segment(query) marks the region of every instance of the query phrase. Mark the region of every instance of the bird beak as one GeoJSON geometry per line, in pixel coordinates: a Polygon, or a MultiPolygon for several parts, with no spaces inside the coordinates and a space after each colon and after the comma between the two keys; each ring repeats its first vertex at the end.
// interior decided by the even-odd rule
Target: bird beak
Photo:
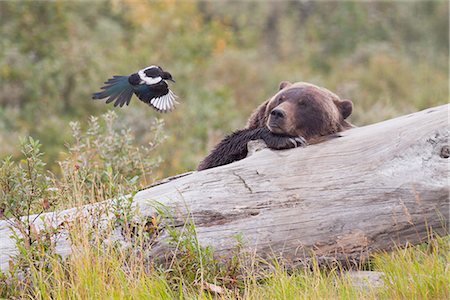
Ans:
{"type": "Polygon", "coordinates": [[[176,81],[173,79],[168,79],[171,81],[175,83],[176,81]]]}

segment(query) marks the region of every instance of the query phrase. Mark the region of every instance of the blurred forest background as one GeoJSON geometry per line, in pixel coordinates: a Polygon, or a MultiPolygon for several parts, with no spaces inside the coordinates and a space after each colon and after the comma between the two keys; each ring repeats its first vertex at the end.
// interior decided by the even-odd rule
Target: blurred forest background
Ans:
{"type": "Polygon", "coordinates": [[[326,87],[342,97],[353,100],[355,106],[351,121],[357,125],[368,124],[448,102],[449,1],[344,2],[278,1],[274,2],[224,1],[112,1],[0,2],[0,27],[1,32],[0,67],[0,158],[10,154],[19,156],[19,137],[32,136],[42,142],[48,167],[56,169],[56,162],[64,158],[65,144],[73,139],[69,122],[78,120],[85,128],[90,115],[98,116],[114,107],[101,101],[91,101],[91,94],[99,89],[107,78],[113,75],[126,75],[148,65],[157,64],[171,72],[177,82],[171,86],[182,102],[172,114],[160,115],[135,98],[129,107],[114,109],[117,113],[116,126],[128,127],[141,145],[151,142],[152,128],[163,118],[166,138],[154,154],[164,159],[156,173],[159,178],[194,169],[198,163],[224,135],[244,126],[248,116],[257,105],[276,92],[280,80],[306,81],[326,87]]]}

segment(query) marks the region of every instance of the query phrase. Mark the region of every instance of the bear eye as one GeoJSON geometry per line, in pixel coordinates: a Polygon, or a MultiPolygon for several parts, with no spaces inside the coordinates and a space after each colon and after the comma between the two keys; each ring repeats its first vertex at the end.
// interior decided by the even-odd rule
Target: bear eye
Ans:
{"type": "Polygon", "coordinates": [[[315,101],[309,97],[304,97],[306,98],[300,99],[299,104],[299,106],[304,108],[312,105],[314,106],[315,101]]]}

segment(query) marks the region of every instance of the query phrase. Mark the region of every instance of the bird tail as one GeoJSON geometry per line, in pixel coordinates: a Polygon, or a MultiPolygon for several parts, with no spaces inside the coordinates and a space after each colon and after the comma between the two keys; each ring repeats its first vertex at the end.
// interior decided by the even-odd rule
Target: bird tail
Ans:
{"type": "Polygon", "coordinates": [[[92,94],[92,99],[96,100],[97,99],[102,99],[107,98],[106,103],[114,102],[114,107],[118,106],[122,107],[125,103],[127,105],[129,104],[134,91],[133,87],[128,80],[128,76],[112,76],[114,77],[109,79],[105,82],[105,86],[101,88],[103,91],[92,94]]]}

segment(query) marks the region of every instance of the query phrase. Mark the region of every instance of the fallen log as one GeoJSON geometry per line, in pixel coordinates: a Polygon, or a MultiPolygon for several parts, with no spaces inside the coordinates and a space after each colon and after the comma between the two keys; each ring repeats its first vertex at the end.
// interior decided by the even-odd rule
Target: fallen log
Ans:
{"type": "MultiPolygon", "coordinates": [[[[153,204],[157,201],[170,209],[175,224],[181,225],[190,217],[195,224],[198,240],[202,246],[212,246],[218,254],[226,254],[237,244],[236,237],[239,233],[243,237],[245,248],[255,251],[261,255],[282,255],[288,261],[295,263],[305,262],[313,253],[318,259],[346,262],[360,262],[376,251],[389,250],[396,246],[419,243],[427,240],[431,231],[441,235],[449,234],[446,230],[449,220],[449,125],[448,121],[449,105],[444,105],[379,123],[350,130],[342,133],[342,137],[323,143],[302,148],[280,151],[262,149],[245,159],[228,165],[180,176],[138,192],[133,199],[143,216],[151,216],[157,213],[153,204]]],[[[11,232],[6,222],[0,221],[0,259],[2,271],[7,269],[9,257],[15,252],[14,240],[10,239],[11,232]]],[[[162,232],[152,253],[156,257],[168,251],[167,233],[162,232]]],[[[45,216],[57,221],[73,216],[79,209],[73,209],[45,216]]],[[[70,254],[71,248],[67,239],[60,239],[56,250],[63,255],[70,254]]],[[[43,226],[39,218],[36,222],[37,229],[43,226]]]]}

